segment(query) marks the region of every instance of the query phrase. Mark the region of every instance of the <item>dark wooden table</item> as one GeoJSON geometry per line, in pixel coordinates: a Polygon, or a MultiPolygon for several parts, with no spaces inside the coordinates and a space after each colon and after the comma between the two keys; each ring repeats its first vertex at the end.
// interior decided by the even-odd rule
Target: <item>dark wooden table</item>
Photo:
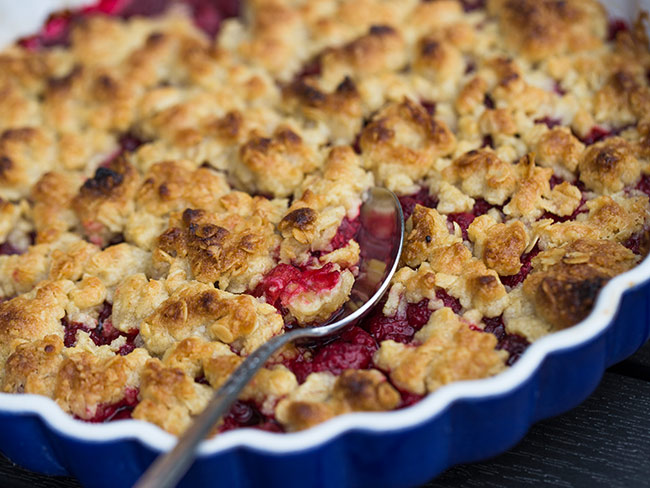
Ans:
{"type": "MultiPolygon", "coordinates": [[[[520,487],[545,485],[556,487],[650,487],[650,341],[631,358],[609,369],[595,393],[579,407],[561,416],[544,421],[534,426],[525,438],[513,449],[493,459],[479,463],[454,467],[430,482],[424,488],[479,487],[520,487]]],[[[0,456],[0,488],[80,488],[79,484],[72,478],[57,478],[41,476],[12,465],[6,458],[0,456]]]]}

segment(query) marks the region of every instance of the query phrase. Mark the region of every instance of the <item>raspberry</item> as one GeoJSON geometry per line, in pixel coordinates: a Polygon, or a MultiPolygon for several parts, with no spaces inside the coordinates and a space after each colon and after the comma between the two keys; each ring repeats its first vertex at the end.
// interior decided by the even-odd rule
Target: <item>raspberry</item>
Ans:
{"type": "Polygon", "coordinates": [[[462,5],[465,12],[468,12],[480,9],[485,8],[486,0],[460,0],[462,5]]]}
{"type": "Polygon", "coordinates": [[[608,34],[607,41],[615,41],[617,37],[620,32],[625,32],[629,31],[629,27],[626,21],[619,19],[612,19],[609,23],[608,30],[608,34]]]}
{"type": "Polygon", "coordinates": [[[392,340],[403,343],[408,343],[412,338],[416,331],[408,322],[407,317],[386,317],[378,307],[378,312],[372,315],[366,322],[366,326],[371,334],[379,342],[386,340],[392,340]]]}
{"type": "Polygon", "coordinates": [[[647,229],[633,235],[629,238],[622,244],[633,252],[638,255],[645,256],[650,248],[650,234],[647,229]]]}
{"type": "Polygon", "coordinates": [[[365,369],[371,366],[373,351],[362,345],[339,341],[335,341],[323,347],[314,357],[312,363],[312,370],[316,372],[327,371],[337,375],[348,369],[365,369]]]}
{"type": "Polygon", "coordinates": [[[521,256],[520,260],[522,264],[520,270],[517,274],[509,276],[501,276],[500,278],[503,285],[513,288],[524,281],[530,272],[532,268],[532,260],[538,253],[539,255],[540,250],[536,245],[530,252],[525,254],[521,256]]]}
{"type": "Polygon", "coordinates": [[[647,174],[643,174],[639,182],[636,186],[635,188],[649,196],[650,196],[650,175],[647,174]]]}
{"type": "Polygon", "coordinates": [[[482,148],[487,147],[494,148],[494,141],[492,135],[489,134],[484,136],[482,142],[481,146],[482,148]]]}
{"type": "Polygon", "coordinates": [[[432,313],[432,310],[428,308],[429,301],[428,299],[424,299],[419,302],[415,304],[408,304],[406,314],[408,323],[417,330],[418,330],[427,323],[432,313]]]}
{"type": "Polygon", "coordinates": [[[400,390],[398,388],[401,398],[401,402],[398,408],[404,408],[412,405],[418,402],[424,398],[424,395],[422,395],[406,391],[400,390]]]}
{"type": "Polygon", "coordinates": [[[491,204],[483,199],[480,198],[475,200],[475,203],[473,207],[472,213],[476,216],[484,215],[492,208],[501,208],[491,204]]]}
{"type": "Polygon", "coordinates": [[[135,349],[135,339],[139,332],[136,328],[126,333],[119,330],[114,327],[111,320],[112,312],[112,304],[105,301],[98,315],[98,322],[96,328],[91,328],[87,325],[83,323],[69,321],[67,317],[62,318],[62,323],[64,327],[64,346],[73,348],[76,343],[77,330],[81,330],[89,333],[90,337],[97,346],[105,345],[109,345],[116,339],[121,336],[126,337],[126,343],[118,349],[118,354],[125,355],[131,352],[135,349]]]}
{"type": "Polygon", "coordinates": [[[505,350],[509,353],[509,357],[507,361],[508,366],[514,364],[525,351],[530,344],[525,337],[515,334],[508,334],[505,328],[502,316],[492,318],[482,318],[485,325],[484,332],[491,333],[497,338],[498,342],[496,348],[500,350],[505,350]]]}
{"type": "Polygon", "coordinates": [[[1,244],[0,245],[0,255],[10,255],[21,254],[24,252],[14,246],[10,243],[9,242],[5,242],[1,244]]]}
{"type": "Polygon", "coordinates": [[[462,232],[463,239],[467,241],[468,237],[467,230],[469,226],[473,221],[476,216],[472,213],[462,212],[464,213],[451,213],[447,215],[448,222],[453,222],[458,224],[462,232]]]}
{"type": "Polygon", "coordinates": [[[560,119],[554,118],[547,116],[541,118],[533,120],[537,124],[544,124],[550,129],[554,128],[554,127],[562,125],[562,121],[560,119]]]}
{"type": "Polygon", "coordinates": [[[305,347],[299,356],[282,363],[293,372],[300,383],[304,382],[308,375],[313,372],[329,371],[335,374],[339,374],[346,369],[366,369],[372,365],[372,358],[378,347],[377,343],[373,337],[361,328],[355,326],[346,330],[338,337],[325,344],[316,344],[313,348],[305,347]],[[312,359],[306,359],[304,352],[312,351],[312,359]]]}
{"type": "Polygon", "coordinates": [[[334,237],[330,243],[332,250],[336,250],[342,248],[352,239],[357,235],[361,224],[358,218],[350,221],[346,216],[342,221],[334,237]]]}
{"type": "Polygon", "coordinates": [[[138,399],[139,389],[127,387],[125,390],[125,395],[123,399],[117,402],[110,404],[98,404],[95,415],[89,419],[82,419],[87,422],[94,423],[100,423],[123,419],[131,418],[132,411],[138,403],[138,399]]]}
{"type": "Polygon", "coordinates": [[[436,297],[440,300],[442,300],[445,307],[451,308],[454,313],[458,314],[462,310],[462,306],[457,298],[450,295],[443,289],[438,289],[436,292],[436,297]]]}
{"type": "Polygon", "coordinates": [[[580,139],[583,143],[587,145],[591,145],[604,139],[612,135],[612,132],[606,129],[602,128],[598,126],[596,126],[591,129],[589,133],[580,139]]]}
{"type": "Polygon", "coordinates": [[[364,330],[359,327],[351,327],[343,332],[340,337],[341,341],[347,342],[353,344],[361,345],[369,349],[377,350],[377,344],[374,338],[364,330]]]}
{"type": "Polygon", "coordinates": [[[220,433],[226,431],[241,427],[245,427],[257,425],[263,422],[264,418],[254,404],[237,400],[231,407],[228,413],[223,418],[223,422],[219,429],[220,433]]]}
{"type": "Polygon", "coordinates": [[[566,95],[567,91],[562,87],[559,81],[555,81],[553,91],[560,96],[562,96],[566,95]]]}
{"type": "Polygon", "coordinates": [[[421,100],[420,103],[430,116],[434,117],[436,110],[436,102],[429,100],[421,100]]]}
{"type": "Polygon", "coordinates": [[[280,264],[274,268],[265,276],[260,284],[253,290],[252,294],[257,297],[265,297],[266,302],[279,309],[287,304],[295,295],[310,291],[320,292],[330,290],[336,286],[340,278],[340,272],[335,270],[331,262],[321,268],[315,269],[294,266],[287,264],[280,264]]]}
{"type": "Polygon", "coordinates": [[[399,197],[400,204],[401,204],[405,220],[409,218],[417,204],[430,208],[435,208],[438,202],[436,198],[430,195],[427,188],[421,188],[417,193],[399,197]]]}
{"type": "Polygon", "coordinates": [[[554,174],[553,174],[550,179],[549,182],[551,190],[552,189],[556,186],[564,182],[565,180],[562,178],[554,174]]]}

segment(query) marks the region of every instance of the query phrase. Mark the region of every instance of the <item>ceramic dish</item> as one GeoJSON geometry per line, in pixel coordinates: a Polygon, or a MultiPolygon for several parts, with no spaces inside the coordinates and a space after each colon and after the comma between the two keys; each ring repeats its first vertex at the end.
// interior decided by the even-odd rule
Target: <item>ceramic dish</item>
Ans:
{"type": "MultiPolygon", "coordinates": [[[[210,483],[233,487],[410,486],[425,482],[454,464],[485,459],[509,448],[522,438],[532,423],[568,410],[584,400],[597,386],[605,368],[632,354],[650,335],[650,262],[647,258],[640,266],[614,279],[603,289],[591,314],[578,325],[536,341],[512,368],[490,379],[454,383],[443,387],[414,406],[387,413],[358,413],[342,415],[306,431],[281,435],[250,429],[239,429],[206,441],[201,445],[198,460],[180,486],[199,486],[210,483]]],[[[89,424],[75,420],[58,408],[53,401],[40,396],[0,394],[0,450],[13,461],[29,469],[51,475],[74,475],[86,486],[99,487],[130,486],[159,453],[170,449],[175,440],[173,436],[148,423],[134,420],[115,421],[109,424],[89,424]]],[[[0,7],[12,11],[12,17],[0,10],[0,19],[16,19],[12,24],[21,27],[11,35],[19,35],[34,30],[42,19],[23,15],[31,6],[6,3],[0,7]]],[[[634,2],[611,2],[613,16],[631,18],[640,6],[634,2]]],[[[51,1],[42,3],[53,9],[67,6],[72,3],[51,1]]]]}

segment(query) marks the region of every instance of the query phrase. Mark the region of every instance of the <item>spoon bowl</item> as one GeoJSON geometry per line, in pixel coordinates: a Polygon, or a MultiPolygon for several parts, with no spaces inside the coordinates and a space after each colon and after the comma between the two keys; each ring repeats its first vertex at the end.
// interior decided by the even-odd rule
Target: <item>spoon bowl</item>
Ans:
{"type": "Polygon", "coordinates": [[[360,248],[360,260],[359,271],[348,300],[341,309],[323,325],[295,329],[272,338],[248,356],[214,395],[202,413],[196,418],[171,451],[158,457],[133,488],[170,488],[176,485],[192,464],[196,455],[196,448],[216,423],[229,409],[243,389],[274,352],[284,345],[298,339],[315,339],[324,338],[343,331],[366,315],[385,293],[397,268],[402,251],[405,225],[402,209],[396,196],[386,188],[372,187],[360,209],[360,228],[356,238],[360,248]]]}

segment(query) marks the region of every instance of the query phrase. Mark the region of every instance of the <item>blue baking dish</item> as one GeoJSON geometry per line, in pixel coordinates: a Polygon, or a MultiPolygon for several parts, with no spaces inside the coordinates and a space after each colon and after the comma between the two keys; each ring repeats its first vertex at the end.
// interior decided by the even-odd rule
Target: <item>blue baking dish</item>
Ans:
{"type": "MultiPolygon", "coordinates": [[[[447,385],[411,407],[392,412],[346,414],[304,432],[278,434],[249,429],[227,432],[201,445],[199,458],[180,486],[199,486],[207,482],[230,487],[335,487],[346,486],[405,487],[425,482],[454,464],[481,460],[500,453],[518,442],[534,422],[563,412],[582,402],[597,386],[606,368],[630,355],[650,337],[650,260],[646,259],[640,266],[614,279],[603,289],[591,314],[580,324],[536,341],[512,368],[496,377],[447,385]]],[[[151,424],[134,420],[123,420],[108,424],[88,424],[76,420],[64,413],[49,399],[33,395],[0,394],[0,450],[16,463],[35,471],[53,475],[73,475],[88,487],[130,486],[158,454],[172,446],[175,438],[151,424]]]]}
{"type": "MultiPolygon", "coordinates": [[[[258,487],[407,487],[424,483],[454,464],[482,460],[507,450],[522,438],[533,423],[568,410],[583,401],[597,386],[605,369],[635,352],[650,336],[650,260],[646,259],[641,265],[611,281],[602,291],[590,316],[575,326],[543,338],[531,345],[513,367],[495,377],[482,380],[458,382],[443,387],[413,406],[397,411],[377,413],[357,413],[342,415],[303,432],[278,434],[251,429],[229,431],[202,443],[197,461],[180,485],[187,487],[213,485],[235,488],[258,487]]],[[[175,438],[154,425],[136,420],[123,420],[105,424],[90,424],[79,421],[66,414],[50,399],[33,395],[0,394],[0,450],[14,462],[31,470],[51,475],[73,475],[87,487],[131,486],[157,455],[171,448],[175,438]]],[[[618,17],[634,14],[633,2],[609,2],[618,17]]],[[[46,0],[39,6],[61,7],[61,0],[46,0]]],[[[37,25],[25,25],[22,34],[35,30],[37,25]]]]}

